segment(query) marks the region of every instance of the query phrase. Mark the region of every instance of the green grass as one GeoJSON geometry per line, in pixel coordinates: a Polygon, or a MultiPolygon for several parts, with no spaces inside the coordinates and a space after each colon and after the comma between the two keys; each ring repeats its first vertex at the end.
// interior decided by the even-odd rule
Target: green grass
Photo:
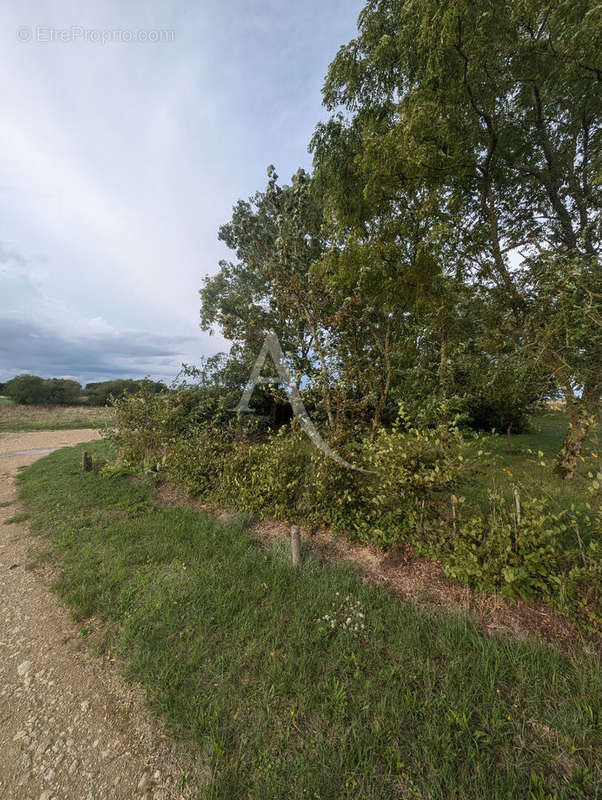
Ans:
{"type": "Polygon", "coordinates": [[[567,481],[556,476],[553,471],[554,459],[562,445],[569,423],[567,414],[560,411],[551,411],[533,419],[527,432],[511,436],[511,450],[509,451],[505,435],[487,435],[475,448],[484,449],[487,455],[477,461],[470,475],[460,488],[461,494],[466,496],[466,507],[484,509],[488,506],[487,490],[495,488],[512,501],[514,487],[524,496],[546,496],[552,507],[558,510],[573,506],[584,511],[586,500],[586,490],[589,484],[588,472],[597,473],[602,469],[600,443],[602,436],[602,425],[588,438],[583,453],[584,459],[573,479],[567,481]]]}
{"type": "Polygon", "coordinates": [[[14,524],[23,522],[28,520],[30,515],[27,513],[22,513],[15,515],[6,519],[3,524],[6,525],[14,524]]]}
{"type": "Polygon", "coordinates": [[[12,400],[9,398],[5,396],[0,396],[0,406],[9,406],[14,404],[12,400]]]}
{"type": "MultiPolygon", "coordinates": [[[[79,621],[92,616],[101,621],[105,646],[121,658],[126,676],[141,683],[169,732],[187,742],[208,768],[187,781],[199,786],[199,797],[215,799],[348,798],[466,798],[551,800],[600,797],[602,680],[599,660],[580,649],[568,655],[536,643],[488,636],[464,617],[419,611],[382,588],[363,583],[349,566],[326,564],[310,553],[299,570],[291,567],[285,546],[262,547],[245,534],[242,517],[223,525],[190,508],[157,508],[151,488],[124,478],[80,472],[81,447],[59,451],[35,463],[21,474],[21,497],[31,515],[33,531],[48,537],[58,572],[56,588],[79,621]],[[357,632],[319,619],[351,604],[365,616],[352,615],[357,632]]],[[[110,454],[108,443],[84,445],[97,458],[110,454]]]]}
{"type": "Polygon", "coordinates": [[[99,428],[111,421],[111,410],[103,407],[74,406],[22,405],[15,405],[9,401],[8,405],[0,403],[0,432],[23,432],[43,430],[54,430],[92,428],[99,428]]]}

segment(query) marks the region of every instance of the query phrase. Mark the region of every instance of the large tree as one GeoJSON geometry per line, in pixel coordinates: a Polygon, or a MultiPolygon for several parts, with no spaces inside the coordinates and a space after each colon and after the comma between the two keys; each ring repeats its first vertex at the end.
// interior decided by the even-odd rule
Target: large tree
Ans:
{"type": "Polygon", "coordinates": [[[231,221],[220,228],[219,237],[236,255],[236,261],[221,261],[219,273],[205,280],[201,293],[201,324],[206,330],[217,324],[226,337],[232,340],[240,356],[250,364],[255,360],[268,333],[276,334],[299,384],[303,375],[315,389],[330,424],[334,423],[332,404],[332,379],[326,337],[326,319],[331,310],[328,294],[312,267],[323,253],[325,245],[322,234],[323,215],[321,202],[307,173],[300,169],[293,177],[290,185],[280,185],[274,167],[268,169],[269,182],[265,191],[258,192],[248,201],[239,201],[234,208],[231,221]]]}
{"type": "Polygon", "coordinates": [[[455,235],[455,261],[463,264],[466,279],[487,289],[513,321],[513,336],[519,349],[532,350],[543,370],[556,379],[571,403],[571,426],[557,465],[562,475],[571,476],[592,418],[598,413],[602,390],[599,277],[600,273],[602,72],[599,60],[602,49],[602,9],[591,0],[552,2],[535,0],[370,0],[359,18],[359,36],[340,50],[330,68],[323,95],[330,110],[344,110],[318,130],[314,143],[318,167],[335,182],[336,211],[343,225],[354,219],[365,227],[370,217],[380,220],[384,203],[391,208],[411,191],[432,192],[458,225],[455,235]],[[560,330],[567,334],[561,347],[560,330]]]}

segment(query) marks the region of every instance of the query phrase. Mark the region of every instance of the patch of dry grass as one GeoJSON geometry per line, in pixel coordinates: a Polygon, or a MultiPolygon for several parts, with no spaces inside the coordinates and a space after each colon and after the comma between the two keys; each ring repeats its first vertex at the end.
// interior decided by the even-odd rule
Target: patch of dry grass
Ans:
{"type": "Polygon", "coordinates": [[[54,430],[101,427],[110,422],[112,415],[111,409],[103,407],[72,406],[32,405],[0,405],[0,432],[14,432],[44,430],[54,430]]]}

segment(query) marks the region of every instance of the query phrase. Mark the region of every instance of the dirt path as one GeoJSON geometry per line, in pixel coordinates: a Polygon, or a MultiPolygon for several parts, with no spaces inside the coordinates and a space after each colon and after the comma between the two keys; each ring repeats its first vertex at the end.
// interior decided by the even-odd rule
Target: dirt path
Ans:
{"type": "Polygon", "coordinates": [[[52,574],[45,569],[27,570],[29,541],[26,524],[2,524],[17,513],[15,475],[18,467],[31,463],[45,453],[24,451],[45,451],[99,438],[96,430],[73,430],[7,434],[0,434],[0,798],[4,800],[95,800],[124,799],[167,800],[192,796],[192,787],[178,788],[177,782],[186,767],[173,748],[161,738],[159,727],[144,711],[140,691],[125,686],[114,665],[90,654],[84,647],[79,628],[47,587],[52,574]]]}

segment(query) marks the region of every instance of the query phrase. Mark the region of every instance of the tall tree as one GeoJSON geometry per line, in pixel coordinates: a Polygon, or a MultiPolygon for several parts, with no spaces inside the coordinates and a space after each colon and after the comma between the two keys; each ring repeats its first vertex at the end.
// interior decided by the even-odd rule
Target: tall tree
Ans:
{"type": "Polygon", "coordinates": [[[316,389],[329,422],[333,425],[331,373],[327,354],[325,318],[329,311],[328,294],[319,281],[319,273],[312,274],[311,268],[325,250],[322,235],[323,210],[309,175],[301,169],[294,175],[290,185],[280,186],[274,167],[268,169],[269,182],[265,191],[256,193],[249,201],[239,201],[234,208],[231,221],[220,228],[219,236],[237,255],[236,263],[223,261],[217,274],[207,279],[201,291],[201,324],[206,330],[217,324],[251,362],[256,357],[267,334],[272,332],[276,334],[298,380],[304,375],[316,389]]]}
{"type": "Polygon", "coordinates": [[[488,288],[514,318],[516,340],[527,348],[537,342],[539,363],[561,382],[571,406],[572,421],[558,464],[560,473],[570,477],[591,420],[598,411],[602,389],[600,335],[577,318],[578,297],[587,298],[587,319],[600,321],[601,300],[596,281],[600,273],[602,71],[599,60],[602,49],[602,8],[592,0],[501,0],[370,0],[360,16],[358,37],[340,50],[330,68],[323,94],[328,108],[346,110],[317,131],[318,162],[333,165],[323,155],[326,151],[352,153],[344,179],[362,195],[360,200],[338,202],[339,215],[371,213],[379,204],[407,194],[409,186],[435,192],[450,214],[461,218],[456,257],[466,265],[466,276],[488,288]],[[556,339],[563,321],[578,326],[570,331],[572,343],[560,353],[556,339]],[[567,297],[571,296],[574,311],[567,315],[567,297]],[[570,290],[577,270],[579,290],[570,290]],[[540,314],[542,303],[550,313],[540,314]]]}

